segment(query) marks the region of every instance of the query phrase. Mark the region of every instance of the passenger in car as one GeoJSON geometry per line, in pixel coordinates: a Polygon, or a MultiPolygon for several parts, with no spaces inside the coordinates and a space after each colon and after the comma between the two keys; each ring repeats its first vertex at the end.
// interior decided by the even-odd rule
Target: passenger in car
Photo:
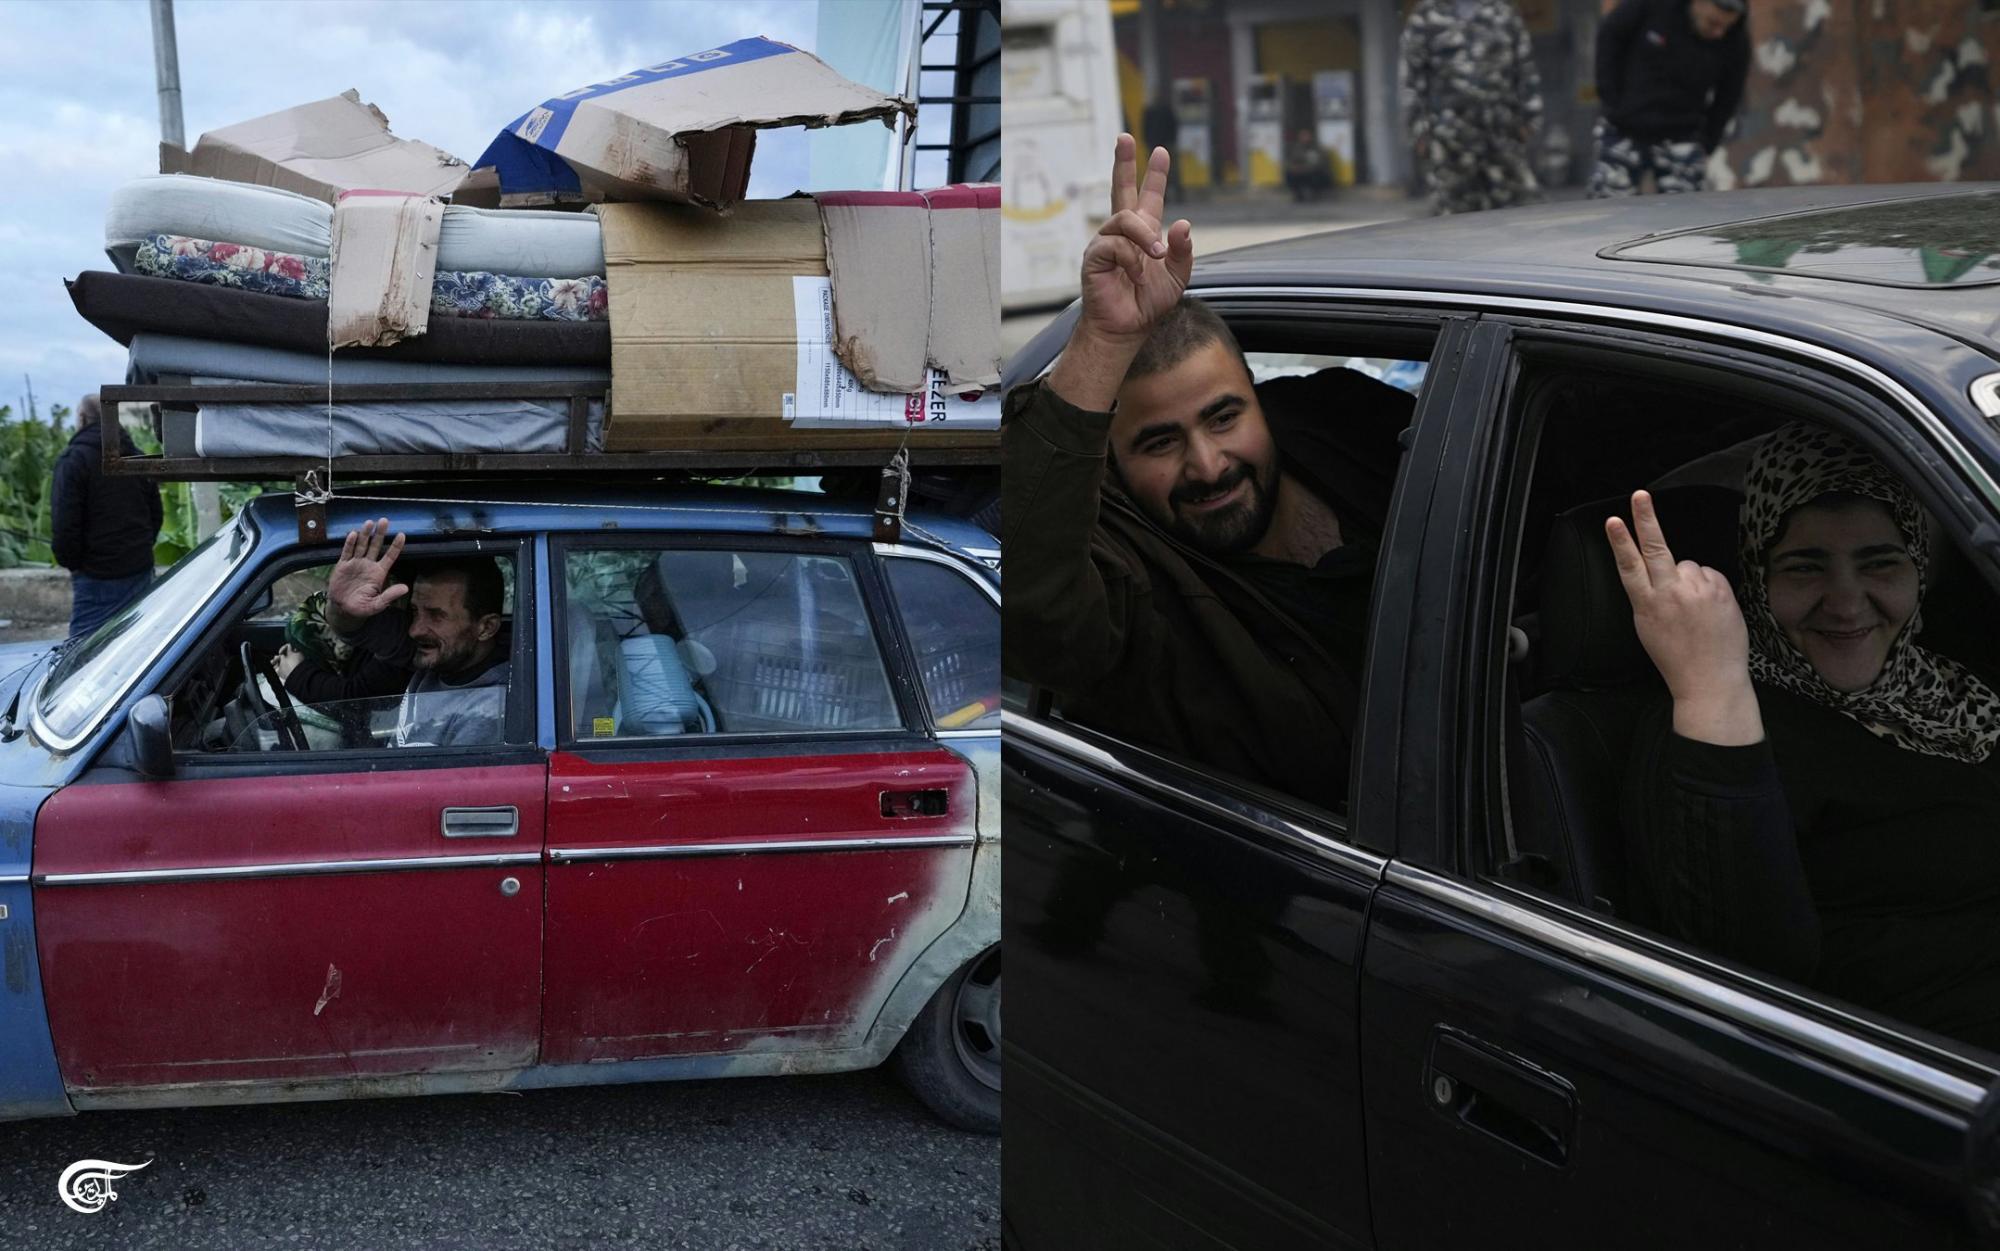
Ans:
{"type": "Polygon", "coordinates": [[[507,651],[499,645],[504,625],[504,580],[492,558],[427,561],[407,583],[390,583],[389,573],[404,547],[404,535],[388,539],[386,518],[350,532],[327,584],[327,620],[355,649],[344,668],[332,668],[287,646],[275,662],[287,690],[305,703],[321,707],[343,701],[401,695],[393,743],[398,747],[498,744],[504,740],[506,696],[510,669],[507,651]],[[395,607],[407,595],[406,611],[395,607]]]}
{"type": "Polygon", "coordinates": [[[1189,223],[1160,224],[1169,155],[1157,148],[1141,185],[1132,137],[1119,136],[1113,178],[1113,215],[1083,255],[1081,315],[1051,375],[1008,394],[1003,432],[1003,542],[1009,557],[1002,652],[1009,673],[1060,694],[1064,716],[1331,807],[1343,803],[1376,554],[1412,397],[1355,371],[1337,369],[1256,386],[1234,334],[1204,303],[1183,296],[1194,258],[1189,223]]]}
{"type": "Polygon", "coordinates": [[[1633,496],[1633,532],[1613,517],[1606,526],[1641,639],[1672,696],[1637,737],[1626,797],[1633,864],[1662,928],[1675,936],[1932,1030],[1999,1052],[2000,1048],[2000,791],[2000,697],[1972,670],[1917,643],[1930,560],[1925,518],[1905,484],[1857,443],[1833,432],[1795,423],[1770,436],[1751,460],[1741,512],[1742,603],[1718,571],[1674,559],[1645,492],[1633,496]]]}

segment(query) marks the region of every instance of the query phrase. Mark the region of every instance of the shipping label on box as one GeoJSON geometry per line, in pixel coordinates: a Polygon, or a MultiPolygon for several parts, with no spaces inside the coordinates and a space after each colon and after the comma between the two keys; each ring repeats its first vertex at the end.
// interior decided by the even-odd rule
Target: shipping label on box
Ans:
{"type": "Polygon", "coordinates": [[[835,324],[831,279],[818,276],[794,276],[793,285],[797,368],[795,388],[783,396],[783,417],[797,428],[886,427],[919,426],[936,430],[998,429],[1001,410],[1000,395],[976,389],[951,390],[939,370],[929,369],[924,390],[906,394],[882,393],[866,389],[857,377],[842,364],[834,348],[835,324]]]}

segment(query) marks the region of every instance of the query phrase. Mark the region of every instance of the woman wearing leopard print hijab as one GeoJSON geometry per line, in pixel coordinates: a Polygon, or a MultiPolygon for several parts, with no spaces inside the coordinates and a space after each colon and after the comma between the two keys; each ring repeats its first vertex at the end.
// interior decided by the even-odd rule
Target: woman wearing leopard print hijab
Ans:
{"type": "Polygon", "coordinates": [[[1794,422],[1764,441],[1750,463],[1741,513],[1742,605],[1751,638],[1750,673],[1757,681],[1813,700],[1846,715],[1903,748],[1969,762],[1984,761],[2000,738],[2000,697],[1963,666],[1916,643],[1930,562],[1927,524],[1913,493],[1869,452],[1841,434],[1794,422]],[[1816,544],[1837,531],[1870,538],[1874,550],[1854,568],[1851,588],[1841,587],[1832,553],[1816,544]]]}
{"type": "Polygon", "coordinates": [[[1614,518],[1606,525],[1642,641],[1666,682],[1670,699],[1637,738],[1625,815],[1631,855],[1654,924],[1685,940],[1940,1033],[2000,1051],[2000,1047],[2000,801],[2000,697],[1967,667],[1918,643],[1931,558],[1924,514],[1908,487],[1863,447],[1833,431],[1793,423],[1766,439],[1751,460],[1740,517],[1741,593],[1717,571],[1675,560],[1644,492],[1635,495],[1633,529],[1614,518]]]}

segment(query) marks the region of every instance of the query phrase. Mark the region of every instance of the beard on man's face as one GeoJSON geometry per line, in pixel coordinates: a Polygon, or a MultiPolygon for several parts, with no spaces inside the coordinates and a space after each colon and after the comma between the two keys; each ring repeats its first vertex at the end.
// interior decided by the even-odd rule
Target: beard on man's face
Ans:
{"type": "Polygon", "coordinates": [[[1242,552],[1258,543],[1268,530],[1276,502],[1274,474],[1258,472],[1258,467],[1242,461],[1231,461],[1228,469],[1212,482],[1179,484],[1170,491],[1167,502],[1172,519],[1167,529],[1201,551],[1215,556],[1242,552]],[[1241,483],[1246,485],[1239,499],[1218,508],[1197,509],[1190,506],[1228,493],[1241,483]]]}

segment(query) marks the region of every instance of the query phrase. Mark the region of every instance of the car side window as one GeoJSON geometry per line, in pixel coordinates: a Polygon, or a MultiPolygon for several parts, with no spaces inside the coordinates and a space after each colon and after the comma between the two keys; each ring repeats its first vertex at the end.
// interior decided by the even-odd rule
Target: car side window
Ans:
{"type": "MultiPolygon", "coordinates": [[[[1252,429],[1251,408],[1235,396],[1206,406],[1193,420],[1153,392],[1161,417],[1123,436],[1115,423],[1104,493],[1117,496],[1122,508],[1092,536],[1095,580],[1065,579],[1065,585],[1108,589],[1111,634],[1123,648],[1112,673],[1080,672],[1062,654],[1032,655],[1033,645],[1010,646],[1010,655],[1057,676],[1039,681],[1055,716],[1193,768],[1250,795],[1332,813],[1346,811],[1351,738],[1342,731],[1358,725],[1377,565],[1403,455],[1399,437],[1413,419],[1436,338],[1432,327],[1402,326],[1388,339],[1373,325],[1345,342],[1325,330],[1265,322],[1236,329],[1263,429],[1252,429]],[[1311,508],[1288,512],[1285,535],[1274,529],[1280,489],[1308,500],[1311,508]],[[1221,485],[1204,496],[1188,481],[1206,471],[1221,485]]],[[[1105,638],[1099,623],[1075,621],[1060,601],[1036,611],[1039,638],[1105,638]]],[[[1014,570],[1031,587],[1039,584],[1034,567],[1014,570]]],[[[1037,680],[1027,667],[1013,677],[1037,680]]]]}
{"type": "Polygon", "coordinates": [[[997,729],[1001,721],[999,604],[964,574],[933,560],[893,556],[883,561],[904,627],[913,649],[934,725],[942,731],[997,729]]]}
{"type": "Polygon", "coordinates": [[[827,732],[899,729],[901,717],[851,560],[839,555],[752,550],[620,548],[572,548],[564,555],[569,737],[584,742],[672,735],[827,732]]]}
{"type": "Polygon", "coordinates": [[[171,691],[171,734],[177,751],[220,757],[283,751],[333,752],[501,745],[506,740],[513,665],[515,568],[511,555],[437,555],[412,544],[390,578],[407,589],[396,603],[345,635],[328,618],[327,588],[332,561],[292,567],[272,578],[206,644],[198,659],[171,691]]]}
{"type": "Polygon", "coordinates": [[[2000,602],[1950,515],[1919,494],[1944,489],[1867,433],[1889,418],[1773,381],[1652,377],[1637,361],[1618,368],[1526,369],[1515,420],[1535,449],[1532,472],[1513,474],[1518,554],[1511,607],[1492,641],[1505,690],[1489,728],[1494,837],[1470,852],[1500,878],[1657,934],[1673,943],[1920,1030],[2000,1052],[2000,960],[1983,956],[1958,927],[2000,925],[2000,854],[1991,837],[2000,809],[1989,797],[2000,756],[1980,709],[1999,706],[2000,653],[1989,625],[2000,602]],[[1748,658],[1723,645],[1691,652],[1635,627],[1635,604],[1672,615],[1679,638],[1748,638],[1748,658]],[[1610,517],[1637,542],[1622,572],[1606,529],[1610,517]],[[1676,701],[1686,689],[1741,689],[1750,700],[1676,701]],[[1675,589],[1696,581],[1713,593],[1692,601],[1675,589]],[[1638,550],[1658,540],[1667,550],[1649,565],[1638,550]]]}

